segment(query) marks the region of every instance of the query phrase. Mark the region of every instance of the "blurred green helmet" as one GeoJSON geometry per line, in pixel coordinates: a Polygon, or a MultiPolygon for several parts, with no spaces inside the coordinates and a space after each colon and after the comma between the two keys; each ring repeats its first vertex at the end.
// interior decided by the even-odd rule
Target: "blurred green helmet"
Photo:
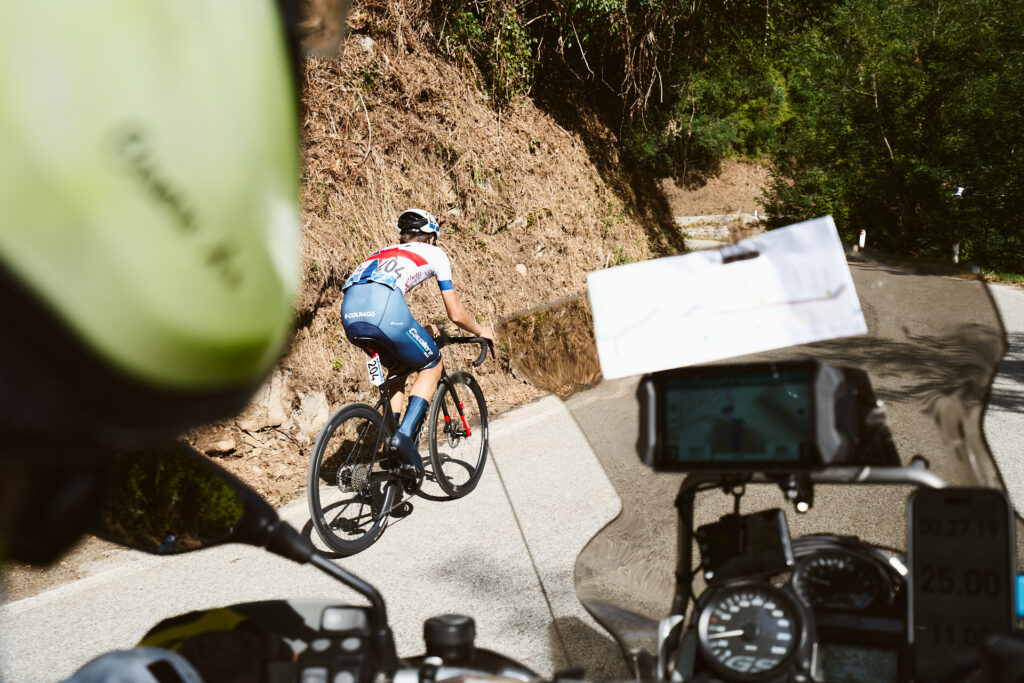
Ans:
{"type": "Polygon", "coordinates": [[[297,90],[292,52],[280,9],[272,0],[90,0],[70,3],[42,0],[0,4],[0,309],[0,428],[14,439],[0,453],[19,452],[18,442],[45,440],[135,448],[240,410],[280,355],[290,335],[299,264],[298,182],[300,177],[297,90]]]}

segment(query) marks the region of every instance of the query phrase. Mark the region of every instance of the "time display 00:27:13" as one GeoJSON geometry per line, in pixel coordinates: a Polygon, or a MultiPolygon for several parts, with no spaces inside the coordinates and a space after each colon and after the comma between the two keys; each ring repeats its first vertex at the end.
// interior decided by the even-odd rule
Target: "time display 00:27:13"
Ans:
{"type": "Polygon", "coordinates": [[[924,518],[917,521],[917,532],[925,536],[937,536],[955,538],[973,538],[989,540],[998,537],[1002,530],[1002,524],[996,520],[988,519],[960,519],[938,518],[924,518]]]}

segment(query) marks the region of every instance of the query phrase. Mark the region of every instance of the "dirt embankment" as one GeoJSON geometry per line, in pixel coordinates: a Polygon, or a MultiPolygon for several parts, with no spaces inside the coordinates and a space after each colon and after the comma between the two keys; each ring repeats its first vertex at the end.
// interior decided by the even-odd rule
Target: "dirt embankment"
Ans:
{"type": "Polygon", "coordinates": [[[770,173],[767,167],[756,163],[741,161],[731,161],[723,164],[720,174],[697,186],[679,186],[670,179],[661,180],[661,187],[676,216],[697,216],[764,213],[764,201],[763,192],[770,182],[770,173]]]}

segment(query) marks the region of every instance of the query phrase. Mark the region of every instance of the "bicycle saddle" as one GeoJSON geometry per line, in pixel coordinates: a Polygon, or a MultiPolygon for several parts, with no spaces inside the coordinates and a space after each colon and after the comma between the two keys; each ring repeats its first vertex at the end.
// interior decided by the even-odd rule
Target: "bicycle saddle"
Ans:
{"type": "Polygon", "coordinates": [[[375,338],[363,336],[349,337],[349,341],[371,355],[375,353],[379,355],[381,364],[391,372],[395,372],[398,367],[399,363],[396,357],[388,350],[381,347],[382,341],[375,338]]]}

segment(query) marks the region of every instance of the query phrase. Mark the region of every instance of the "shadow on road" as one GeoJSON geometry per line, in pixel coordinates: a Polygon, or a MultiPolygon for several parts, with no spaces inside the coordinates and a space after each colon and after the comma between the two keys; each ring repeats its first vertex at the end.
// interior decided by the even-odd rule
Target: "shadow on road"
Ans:
{"type": "Polygon", "coordinates": [[[626,665],[622,652],[610,636],[594,629],[576,617],[566,617],[555,620],[549,627],[549,636],[553,658],[554,671],[559,672],[581,668],[583,675],[576,678],[592,680],[628,680],[633,677],[626,665]]]}

